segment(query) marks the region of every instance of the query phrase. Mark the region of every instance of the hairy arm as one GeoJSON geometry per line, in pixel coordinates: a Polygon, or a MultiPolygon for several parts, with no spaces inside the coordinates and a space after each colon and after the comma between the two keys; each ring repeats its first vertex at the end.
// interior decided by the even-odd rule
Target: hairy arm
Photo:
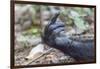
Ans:
{"type": "Polygon", "coordinates": [[[56,14],[51,20],[50,22],[46,27],[44,31],[44,34],[43,39],[44,43],[46,43],[48,45],[60,50],[64,53],[71,56],[72,57],[79,61],[93,61],[94,59],[94,47],[93,49],[94,45],[94,44],[93,40],[90,40],[89,42],[89,40],[85,42],[78,41],[74,41],[68,38],[65,34],[64,30],[64,26],[65,26],[63,22],[58,22],[56,21],[59,14],[56,14]]]}
{"type": "Polygon", "coordinates": [[[60,50],[66,54],[67,54],[76,59],[76,60],[83,61],[93,61],[94,57],[94,50],[93,46],[94,48],[93,44],[94,45],[93,41],[88,41],[84,43],[84,42],[73,41],[69,39],[65,36],[59,36],[61,37],[56,37],[55,41],[56,45],[55,43],[54,47],[60,50]]]}

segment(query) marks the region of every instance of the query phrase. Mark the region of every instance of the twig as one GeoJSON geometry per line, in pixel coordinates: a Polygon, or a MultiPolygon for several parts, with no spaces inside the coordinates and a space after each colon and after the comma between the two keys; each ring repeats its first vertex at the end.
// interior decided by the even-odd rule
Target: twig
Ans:
{"type": "Polygon", "coordinates": [[[31,60],[26,63],[23,64],[28,65],[35,61],[46,54],[48,54],[52,49],[51,47],[50,49],[46,51],[37,57],[31,60]]]}

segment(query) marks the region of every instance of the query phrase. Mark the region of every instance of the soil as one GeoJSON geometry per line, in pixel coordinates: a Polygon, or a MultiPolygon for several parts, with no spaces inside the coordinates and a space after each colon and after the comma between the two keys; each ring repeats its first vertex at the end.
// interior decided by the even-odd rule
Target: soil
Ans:
{"type": "MultiPolygon", "coordinates": [[[[75,60],[69,56],[64,55],[62,52],[56,49],[52,48],[52,50],[48,53],[42,56],[38,59],[34,61],[27,65],[33,65],[46,64],[58,64],[61,63],[59,64],[63,63],[61,64],[66,63],[71,63],[75,62],[75,60]]],[[[27,62],[31,60],[25,60],[25,58],[29,53],[33,47],[25,47],[27,48],[23,48],[15,50],[15,66],[24,65],[26,65],[26,63],[29,63],[27,62]]],[[[46,46],[45,45],[44,51],[46,51],[50,49],[52,47],[46,46]]]]}

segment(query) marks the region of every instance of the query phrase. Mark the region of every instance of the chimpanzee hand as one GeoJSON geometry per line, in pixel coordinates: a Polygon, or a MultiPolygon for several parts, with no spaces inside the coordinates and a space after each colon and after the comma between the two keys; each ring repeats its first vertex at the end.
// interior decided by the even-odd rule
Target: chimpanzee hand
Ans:
{"type": "Polygon", "coordinates": [[[65,27],[64,23],[60,22],[62,21],[58,22],[57,23],[57,18],[59,15],[59,13],[57,13],[51,20],[49,24],[45,27],[43,36],[43,40],[46,44],[51,45],[49,46],[55,45],[55,40],[56,38],[59,34],[60,33],[64,31],[64,25],[65,27]]]}

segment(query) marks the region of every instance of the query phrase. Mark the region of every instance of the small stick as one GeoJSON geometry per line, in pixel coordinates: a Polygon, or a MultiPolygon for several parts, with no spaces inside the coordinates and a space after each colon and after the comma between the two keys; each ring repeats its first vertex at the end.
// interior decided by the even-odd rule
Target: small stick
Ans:
{"type": "Polygon", "coordinates": [[[44,55],[49,53],[52,49],[51,47],[50,49],[46,51],[34,59],[33,59],[26,63],[23,64],[28,65],[35,61],[44,55]]]}

